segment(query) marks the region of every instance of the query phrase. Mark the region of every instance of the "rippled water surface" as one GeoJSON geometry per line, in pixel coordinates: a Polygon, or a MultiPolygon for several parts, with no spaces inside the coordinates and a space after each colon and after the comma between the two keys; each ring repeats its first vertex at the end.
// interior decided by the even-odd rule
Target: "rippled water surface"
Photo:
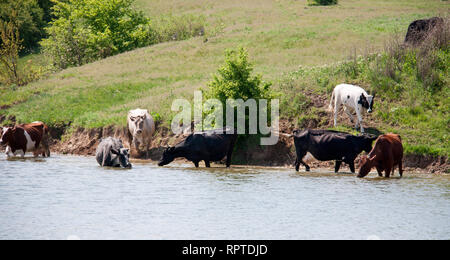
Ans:
{"type": "Polygon", "coordinates": [[[336,174],[328,172],[298,173],[291,169],[233,168],[194,169],[189,165],[175,165],[165,168],[159,168],[154,164],[134,162],[133,170],[121,170],[100,168],[93,157],[57,156],[47,159],[6,160],[4,155],[0,155],[0,239],[223,239],[431,239],[450,239],[450,177],[406,174],[404,178],[381,179],[372,174],[367,179],[358,179],[352,174],[336,174]]]}

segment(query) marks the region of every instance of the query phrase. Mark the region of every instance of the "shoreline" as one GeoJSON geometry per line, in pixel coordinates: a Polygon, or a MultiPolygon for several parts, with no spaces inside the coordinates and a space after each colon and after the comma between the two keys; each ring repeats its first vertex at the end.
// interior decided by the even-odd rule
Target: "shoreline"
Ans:
{"type": "MultiPolygon", "coordinates": [[[[90,129],[77,128],[69,133],[67,132],[68,126],[63,126],[59,127],[50,127],[50,145],[51,153],[66,155],[95,156],[96,149],[101,139],[109,136],[121,139],[125,147],[130,147],[127,138],[127,132],[126,127],[111,126],[107,127],[90,129]]],[[[280,135],[278,144],[271,146],[260,146],[249,143],[235,150],[232,164],[236,166],[281,168],[286,169],[294,168],[294,164],[296,156],[294,143],[292,138],[280,135]]],[[[447,157],[443,156],[422,155],[414,154],[408,154],[404,156],[403,163],[405,171],[435,174],[450,174],[450,163],[447,157]]],[[[131,150],[131,158],[134,159],[152,162],[156,162],[161,158],[162,154],[166,147],[175,145],[183,140],[187,136],[179,135],[174,135],[169,129],[159,126],[154,136],[150,149],[149,158],[143,158],[142,154],[138,154],[131,150]]],[[[318,161],[312,158],[305,161],[310,165],[312,170],[320,168],[334,170],[334,161],[318,161]]],[[[288,133],[294,131],[286,123],[282,123],[280,133],[288,133]]],[[[350,172],[349,168],[346,164],[342,164],[341,170],[350,172]]],[[[358,170],[360,155],[355,161],[356,167],[358,170]]],[[[180,162],[191,163],[186,160],[179,159],[180,162]]],[[[4,152],[5,147],[0,147],[0,152],[4,152]]],[[[305,171],[304,167],[300,167],[300,172],[305,171]]]]}
{"type": "MultiPolygon", "coordinates": [[[[66,130],[59,128],[50,128],[50,133],[52,137],[51,148],[52,153],[56,153],[64,155],[73,155],[94,156],[96,148],[99,142],[103,137],[110,136],[121,139],[125,147],[129,147],[126,131],[126,127],[109,127],[90,129],[77,128],[69,135],[63,136],[66,130]]],[[[296,157],[293,139],[281,135],[279,141],[276,145],[270,146],[257,146],[249,144],[236,150],[233,156],[233,165],[251,167],[279,167],[287,169],[292,168],[296,157]]],[[[434,174],[435,173],[442,173],[446,174],[450,173],[450,163],[447,157],[443,156],[420,155],[408,154],[403,157],[405,171],[415,171],[434,174]]],[[[165,148],[170,145],[172,146],[182,141],[186,137],[182,135],[174,136],[168,128],[160,127],[155,134],[151,145],[149,158],[144,158],[140,155],[132,151],[132,159],[155,162],[160,159],[165,148]]],[[[334,169],[334,161],[321,162],[313,159],[307,162],[312,168],[334,169]]],[[[342,171],[349,171],[348,165],[343,165],[342,171]]],[[[281,132],[291,132],[291,129],[281,129],[281,132]]],[[[358,167],[360,156],[355,161],[356,166],[358,167]]],[[[300,167],[300,172],[304,171],[304,167],[300,167]]],[[[186,160],[180,159],[179,161],[187,162],[186,160]]]]}

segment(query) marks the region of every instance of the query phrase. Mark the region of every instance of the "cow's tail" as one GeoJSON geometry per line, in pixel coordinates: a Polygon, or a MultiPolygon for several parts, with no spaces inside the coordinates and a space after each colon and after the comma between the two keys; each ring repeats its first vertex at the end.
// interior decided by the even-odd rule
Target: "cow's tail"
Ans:
{"type": "Polygon", "coordinates": [[[331,98],[328,109],[328,112],[332,112],[334,107],[335,99],[334,101],[335,97],[335,93],[334,90],[333,90],[331,98]]]}

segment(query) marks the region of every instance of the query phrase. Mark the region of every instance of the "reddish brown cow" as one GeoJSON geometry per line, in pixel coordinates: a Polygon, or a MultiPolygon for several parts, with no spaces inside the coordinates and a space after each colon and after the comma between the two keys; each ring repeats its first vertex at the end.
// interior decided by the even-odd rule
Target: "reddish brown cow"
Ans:
{"type": "Polygon", "coordinates": [[[6,152],[7,157],[15,156],[19,153],[23,158],[26,152],[33,152],[36,158],[40,153],[44,158],[45,156],[50,157],[50,152],[48,144],[48,127],[44,123],[40,122],[34,122],[30,124],[21,124],[14,127],[6,127],[2,129],[2,133],[0,141],[0,145],[7,145],[6,152]]]}
{"type": "Polygon", "coordinates": [[[370,172],[373,167],[376,167],[378,173],[381,178],[382,172],[385,171],[385,177],[389,178],[392,171],[392,175],[394,172],[394,168],[397,164],[399,167],[399,172],[401,177],[403,174],[402,164],[403,154],[403,148],[401,138],[399,135],[393,134],[380,135],[376,141],[376,142],[374,147],[368,156],[362,157],[358,177],[362,178],[366,176],[370,172]]]}

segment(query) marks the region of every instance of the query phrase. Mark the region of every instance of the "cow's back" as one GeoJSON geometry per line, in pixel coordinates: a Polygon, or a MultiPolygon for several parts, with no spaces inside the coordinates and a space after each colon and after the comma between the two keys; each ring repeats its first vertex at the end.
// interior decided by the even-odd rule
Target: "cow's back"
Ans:
{"type": "Polygon", "coordinates": [[[37,149],[39,146],[44,136],[48,131],[48,128],[44,123],[40,122],[32,122],[34,123],[26,124],[22,124],[18,126],[24,130],[30,137],[33,142],[35,142],[35,148],[37,149]]]}
{"type": "Polygon", "coordinates": [[[192,134],[185,139],[185,145],[190,151],[207,156],[208,156],[211,161],[218,161],[224,158],[235,141],[236,135],[221,133],[217,133],[213,131],[208,131],[204,132],[199,132],[192,134]]]}
{"type": "Polygon", "coordinates": [[[297,151],[309,152],[317,159],[322,161],[333,160],[340,160],[344,157],[348,157],[349,155],[354,153],[354,147],[352,138],[353,136],[347,133],[329,130],[306,130],[301,132],[297,132],[294,137],[294,141],[297,151]]]}
{"type": "Polygon", "coordinates": [[[392,159],[396,165],[402,160],[403,156],[403,148],[401,138],[399,135],[393,134],[386,134],[380,136],[377,140],[371,153],[369,153],[369,157],[373,157],[375,155],[379,156],[387,160],[392,159]],[[392,158],[388,157],[392,156],[392,158]]]}

